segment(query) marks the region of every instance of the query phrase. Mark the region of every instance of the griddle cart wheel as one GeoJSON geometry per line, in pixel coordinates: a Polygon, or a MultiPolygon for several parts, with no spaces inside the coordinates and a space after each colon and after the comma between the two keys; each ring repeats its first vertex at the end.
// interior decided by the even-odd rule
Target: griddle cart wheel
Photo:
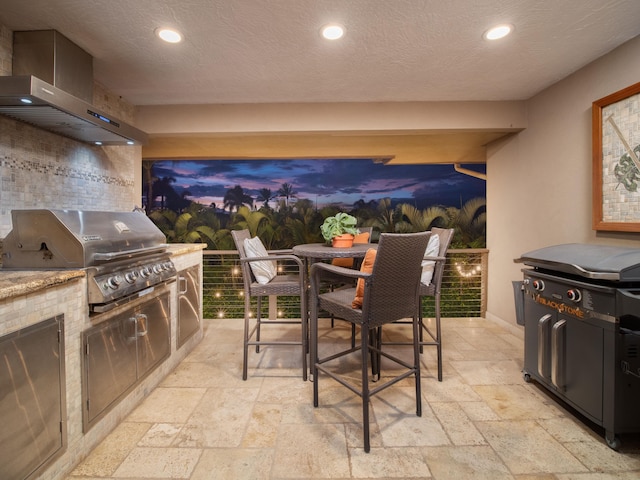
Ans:
{"type": "Polygon", "coordinates": [[[605,433],[605,439],[608,446],[612,449],[616,451],[620,448],[621,444],[621,441],[613,432],[607,431],[605,433]]]}
{"type": "Polygon", "coordinates": [[[526,383],[530,383],[531,381],[531,376],[528,372],[524,371],[523,372],[523,379],[526,383]]]}

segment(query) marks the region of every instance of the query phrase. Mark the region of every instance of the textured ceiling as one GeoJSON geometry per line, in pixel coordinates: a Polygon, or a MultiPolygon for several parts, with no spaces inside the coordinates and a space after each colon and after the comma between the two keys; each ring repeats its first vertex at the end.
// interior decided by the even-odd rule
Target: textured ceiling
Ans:
{"type": "Polygon", "coordinates": [[[0,23],[13,30],[56,29],[93,55],[95,79],[133,105],[308,102],[343,102],[467,100],[524,100],[640,33],[640,0],[223,0],[1,0],[0,23]],[[480,37],[489,26],[504,22],[515,24],[515,33],[500,42],[488,43],[480,37]],[[185,41],[177,45],[162,44],[153,34],[157,26],[175,26],[184,33],[185,41]],[[348,34],[338,42],[327,42],[319,36],[320,27],[331,20],[345,25],[348,34]]]}

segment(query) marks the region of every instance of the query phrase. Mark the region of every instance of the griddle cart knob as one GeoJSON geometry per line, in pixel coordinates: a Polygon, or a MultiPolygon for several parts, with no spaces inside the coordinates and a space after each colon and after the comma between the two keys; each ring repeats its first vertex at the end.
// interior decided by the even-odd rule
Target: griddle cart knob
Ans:
{"type": "Polygon", "coordinates": [[[581,293],[579,290],[575,289],[571,289],[567,291],[567,295],[568,299],[574,302],[579,302],[581,299],[581,293]]]}
{"type": "Polygon", "coordinates": [[[543,291],[545,287],[545,285],[543,281],[538,279],[533,281],[533,288],[538,291],[543,291]]]}

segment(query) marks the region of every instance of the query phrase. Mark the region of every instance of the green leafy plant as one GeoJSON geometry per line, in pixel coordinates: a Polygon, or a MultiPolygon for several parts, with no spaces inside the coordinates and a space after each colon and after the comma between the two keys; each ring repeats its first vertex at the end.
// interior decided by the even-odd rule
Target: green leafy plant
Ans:
{"type": "Polygon", "coordinates": [[[326,218],[320,228],[322,235],[327,242],[331,241],[335,237],[344,234],[350,234],[355,235],[359,232],[356,227],[357,219],[353,216],[343,212],[340,212],[335,215],[326,218]]]}

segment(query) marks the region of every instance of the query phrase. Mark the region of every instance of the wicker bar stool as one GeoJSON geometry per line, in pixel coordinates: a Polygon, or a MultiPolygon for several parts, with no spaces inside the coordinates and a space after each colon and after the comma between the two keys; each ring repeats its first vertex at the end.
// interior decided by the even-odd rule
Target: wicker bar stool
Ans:
{"type": "Polygon", "coordinates": [[[246,241],[251,239],[249,230],[232,230],[232,236],[239,254],[242,270],[244,286],[244,329],[243,352],[243,380],[247,379],[248,350],[250,346],[254,346],[259,353],[260,346],[297,345],[301,347],[303,381],[307,379],[307,331],[308,319],[307,298],[305,284],[305,271],[303,262],[295,255],[263,251],[262,256],[249,256],[246,241]],[[298,296],[300,300],[301,320],[280,320],[262,319],[261,314],[262,298],[270,296],[298,296]],[[301,324],[301,341],[261,340],[261,327],[275,324],[301,324]],[[298,274],[279,274],[274,270],[270,278],[261,271],[259,267],[269,267],[270,262],[285,261],[297,263],[298,274]],[[253,297],[257,298],[257,312],[254,325],[251,319],[251,301],[253,297]],[[260,272],[257,276],[254,270],[260,272]]]}
{"type": "Polygon", "coordinates": [[[408,234],[381,234],[377,252],[370,250],[365,257],[361,271],[322,263],[315,263],[311,268],[310,360],[312,377],[314,384],[313,402],[316,408],[319,403],[319,372],[329,376],[362,398],[364,450],[370,452],[369,417],[370,397],[407,377],[414,376],[416,389],[416,415],[421,416],[421,404],[418,311],[418,289],[420,281],[421,267],[420,263],[430,236],[429,232],[408,234]],[[361,328],[360,345],[326,356],[320,356],[318,349],[318,313],[321,309],[361,328]],[[413,330],[413,357],[412,364],[382,351],[376,340],[380,326],[405,318],[412,318],[413,330]],[[401,367],[401,372],[370,389],[368,363],[371,355],[372,362],[383,356],[401,367]],[[359,287],[340,289],[320,295],[320,286],[327,272],[332,277],[341,275],[348,279],[359,279],[362,293],[361,307],[353,307],[359,287]],[[359,351],[361,382],[355,382],[341,374],[339,368],[345,365],[341,358],[359,351]],[[371,272],[367,273],[367,267],[372,264],[371,272]],[[375,255],[375,260],[370,259],[375,255]]]}

